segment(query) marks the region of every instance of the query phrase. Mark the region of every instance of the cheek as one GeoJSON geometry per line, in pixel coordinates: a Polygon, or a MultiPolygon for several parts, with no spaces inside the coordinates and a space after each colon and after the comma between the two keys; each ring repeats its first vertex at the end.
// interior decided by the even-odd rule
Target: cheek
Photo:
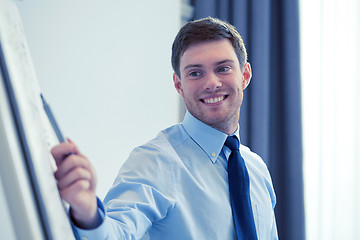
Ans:
{"type": "Polygon", "coordinates": [[[190,96],[195,94],[196,90],[196,86],[195,84],[191,84],[187,83],[182,85],[182,92],[184,97],[184,95],[186,96],[190,96]]]}

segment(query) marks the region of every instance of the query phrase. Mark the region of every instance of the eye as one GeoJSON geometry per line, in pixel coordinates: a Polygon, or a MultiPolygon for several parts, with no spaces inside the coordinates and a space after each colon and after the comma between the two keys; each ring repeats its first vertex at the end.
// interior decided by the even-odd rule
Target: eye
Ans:
{"type": "Polygon", "coordinates": [[[219,68],[218,67],[218,72],[227,72],[232,68],[228,66],[224,66],[219,68]]]}
{"type": "Polygon", "coordinates": [[[192,71],[188,74],[191,75],[189,76],[196,77],[200,76],[201,73],[198,71],[192,71]]]}

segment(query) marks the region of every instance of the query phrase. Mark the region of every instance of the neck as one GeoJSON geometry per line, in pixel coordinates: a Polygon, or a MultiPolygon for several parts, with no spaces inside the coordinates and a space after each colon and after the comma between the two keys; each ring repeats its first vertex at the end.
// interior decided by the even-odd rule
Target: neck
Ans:
{"type": "Polygon", "coordinates": [[[212,124],[204,123],[228,135],[231,135],[235,133],[238,128],[238,120],[231,120],[231,119],[229,120],[224,122],[212,124]]]}

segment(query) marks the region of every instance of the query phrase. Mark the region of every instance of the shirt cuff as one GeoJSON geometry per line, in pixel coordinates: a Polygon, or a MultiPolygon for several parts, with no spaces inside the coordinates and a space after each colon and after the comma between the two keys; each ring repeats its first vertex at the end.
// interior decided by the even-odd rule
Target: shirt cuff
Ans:
{"type": "Polygon", "coordinates": [[[98,212],[101,218],[102,222],[99,226],[93,229],[82,229],[78,227],[73,223],[72,224],[77,232],[80,239],[85,239],[83,240],[90,239],[88,240],[93,239],[106,239],[107,237],[106,224],[105,225],[106,219],[105,217],[106,215],[105,209],[103,204],[99,198],[97,198],[97,200],[98,212]]]}

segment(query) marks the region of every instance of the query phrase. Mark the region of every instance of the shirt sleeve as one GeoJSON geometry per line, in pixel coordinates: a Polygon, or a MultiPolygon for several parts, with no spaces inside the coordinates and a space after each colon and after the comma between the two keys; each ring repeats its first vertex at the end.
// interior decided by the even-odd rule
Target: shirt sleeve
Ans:
{"type": "Polygon", "coordinates": [[[89,230],[78,229],[79,235],[90,240],[93,239],[99,240],[104,239],[141,239],[146,235],[153,222],[163,219],[175,205],[174,194],[173,174],[167,154],[160,148],[152,144],[147,144],[133,150],[128,159],[121,168],[117,177],[113,185],[106,196],[103,204],[98,200],[99,211],[103,216],[103,222],[99,227],[89,230]]]}

